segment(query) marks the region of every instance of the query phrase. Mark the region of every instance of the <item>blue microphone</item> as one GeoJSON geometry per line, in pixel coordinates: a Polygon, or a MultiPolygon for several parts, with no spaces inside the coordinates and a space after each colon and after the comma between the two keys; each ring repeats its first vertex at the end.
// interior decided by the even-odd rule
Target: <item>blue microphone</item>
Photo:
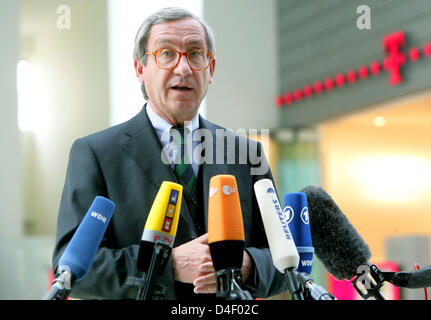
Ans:
{"type": "Polygon", "coordinates": [[[58,269],[59,277],[54,280],[51,290],[44,298],[44,300],[66,299],[68,292],[71,288],[72,279],[78,281],[82,279],[87,273],[99,247],[110,220],[115,209],[115,204],[110,200],[101,196],[97,196],[94,200],[61,257],[58,264],[58,269]]]}
{"type": "Polygon", "coordinates": [[[299,254],[300,259],[297,271],[300,272],[304,272],[310,275],[313,264],[313,260],[314,248],[312,244],[308,207],[306,194],[301,192],[296,192],[294,193],[286,193],[284,196],[284,214],[299,254]]]}

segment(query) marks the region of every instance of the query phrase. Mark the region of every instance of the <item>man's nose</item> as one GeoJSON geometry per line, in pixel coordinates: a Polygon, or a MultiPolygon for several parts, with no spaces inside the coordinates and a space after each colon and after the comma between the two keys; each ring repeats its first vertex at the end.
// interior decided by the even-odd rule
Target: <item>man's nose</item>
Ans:
{"type": "Polygon", "coordinates": [[[192,71],[187,60],[187,58],[185,55],[181,55],[180,58],[179,62],[175,69],[174,70],[175,73],[182,76],[186,76],[192,74],[192,71]]]}

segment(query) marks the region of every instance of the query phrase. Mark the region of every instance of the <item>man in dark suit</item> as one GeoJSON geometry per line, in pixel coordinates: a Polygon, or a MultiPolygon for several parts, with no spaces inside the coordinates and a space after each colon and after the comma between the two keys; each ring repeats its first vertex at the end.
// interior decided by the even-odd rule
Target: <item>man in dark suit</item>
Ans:
{"type": "Polygon", "coordinates": [[[174,245],[166,267],[157,282],[167,287],[165,299],[200,298],[213,298],[216,290],[214,270],[208,244],[207,223],[209,184],[210,177],[220,174],[230,174],[236,177],[243,215],[245,238],[245,247],[242,266],[244,287],[255,297],[268,297],[286,290],[282,275],[273,265],[253,187],[254,183],[263,178],[273,179],[260,144],[239,136],[202,118],[198,113],[200,105],[214,76],[215,64],[215,40],[210,28],[199,18],[181,9],[168,7],[147,18],[139,30],[136,39],[134,62],[137,78],[141,82],[144,96],[147,101],[141,112],[128,121],[75,141],[72,147],[59,212],[56,243],[53,256],[53,271],[57,267],[59,259],[95,196],[102,195],[112,200],[116,205],[116,209],[87,276],[74,285],[71,296],[86,299],[136,299],[137,288],[126,283],[129,276],[137,277],[141,274],[137,267],[137,262],[140,240],[148,214],[161,183],[166,180],[183,184],[184,190],[179,223],[174,245]],[[177,165],[164,160],[177,158],[178,147],[168,133],[177,128],[184,131],[186,136],[201,137],[188,144],[187,152],[192,162],[182,174],[176,172],[177,165]],[[222,154],[218,146],[216,141],[222,141],[222,154]]]}

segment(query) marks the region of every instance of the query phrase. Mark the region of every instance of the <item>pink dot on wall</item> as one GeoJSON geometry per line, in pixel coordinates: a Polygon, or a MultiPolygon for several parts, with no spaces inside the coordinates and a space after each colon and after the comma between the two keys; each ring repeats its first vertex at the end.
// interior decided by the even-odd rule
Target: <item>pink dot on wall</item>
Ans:
{"type": "Polygon", "coordinates": [[[334,82],[332,78],[328,77],[329,78],[326,78],[324,82],[324,86],[327,91],[332,91],[332,90],[334,86],[334,82]]]}
{"type": "Polygon", "coordinates": [[[425,42],[423,49],[423,53],[425,57],[431,57],[431,42],[427,42],[426,44],[425,42]]]}
{"type": "Polygon", "coordinates": [[[349,70],[346,75],[347,76],[347,80],[349,84],[355,83],[357,78],[356,73],[354,70],[349,70]]]}
{"type": "Polygon", "coordinates": [[[290,92],[286,92],[283,96],[284,103],[287,105],[290,105],[292,103],[293,99],[292,94],[290,92]]]}
{"type": "Polygon", "coordinates": [[[420,50],[416,47],[412,47],[409,52],[409,57],[411,62],[415,62],[419,60],[420,58],[420,50]]]}
{"type": "Polygon", "coordinates": [[[297,89],[299,88],[295,89],[293,93],[293,97],[295,101],[301,101],[303,96],[303,94],[301,90],[302,89],[297,89]]]}
{"type": "Polygon", "coordinates": [[[379,74],[381,70],[381,66],[379,61],[373,61],[370,66],[370,70],[373,75],[377,75],[379,74]]]}
{"type": "Polygon", "coordinates": [[[338,87],[343,87],[345,84],[346,78],[345,80],[345,75],[342,73],[338,73],[335,78],[335,82],[338,87]]]}
{"type": "Polygon", "coordinates": [[[311,86],[307,84],[308,85],[305,85],[303,89],[304,97],[309,98],[312,96],[313,92],[313,90],[311,86]]]}
{"type": "Polygon", "coordinates": [[[315,81],[313,86],[314,88],[314,93],[318,95],[322,93],[323,89],[323,85],[321,81],[315,81]]]}
{"type": "Polygon", "coordinates": [[[279,108],[281,108],[283,105],[283,100],[281,96],[276,96],[274,100],[274,104],[279,108]]]}
{"type": "Polygon", "coordinates": [[[364,65],[364,66],[359,67],[358,72],[358,74],[360,79],[366,79],[368,76],[368,70],[367,66],[364,65]]]}

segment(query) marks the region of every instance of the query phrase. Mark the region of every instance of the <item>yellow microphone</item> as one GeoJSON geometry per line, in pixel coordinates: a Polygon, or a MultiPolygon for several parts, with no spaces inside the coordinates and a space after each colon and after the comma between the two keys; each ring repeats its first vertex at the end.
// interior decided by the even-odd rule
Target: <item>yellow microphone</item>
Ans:
{"type": "Polygon", "coordinates": [[[172,248],[173,246],[178,226],[182,198],[183,186],[173,182],[163,181],[153,203],[147,218],[141,240],[138,258],[138,268],[147,273],[153,253],[155,243],[160,242],[172,248]]]}

